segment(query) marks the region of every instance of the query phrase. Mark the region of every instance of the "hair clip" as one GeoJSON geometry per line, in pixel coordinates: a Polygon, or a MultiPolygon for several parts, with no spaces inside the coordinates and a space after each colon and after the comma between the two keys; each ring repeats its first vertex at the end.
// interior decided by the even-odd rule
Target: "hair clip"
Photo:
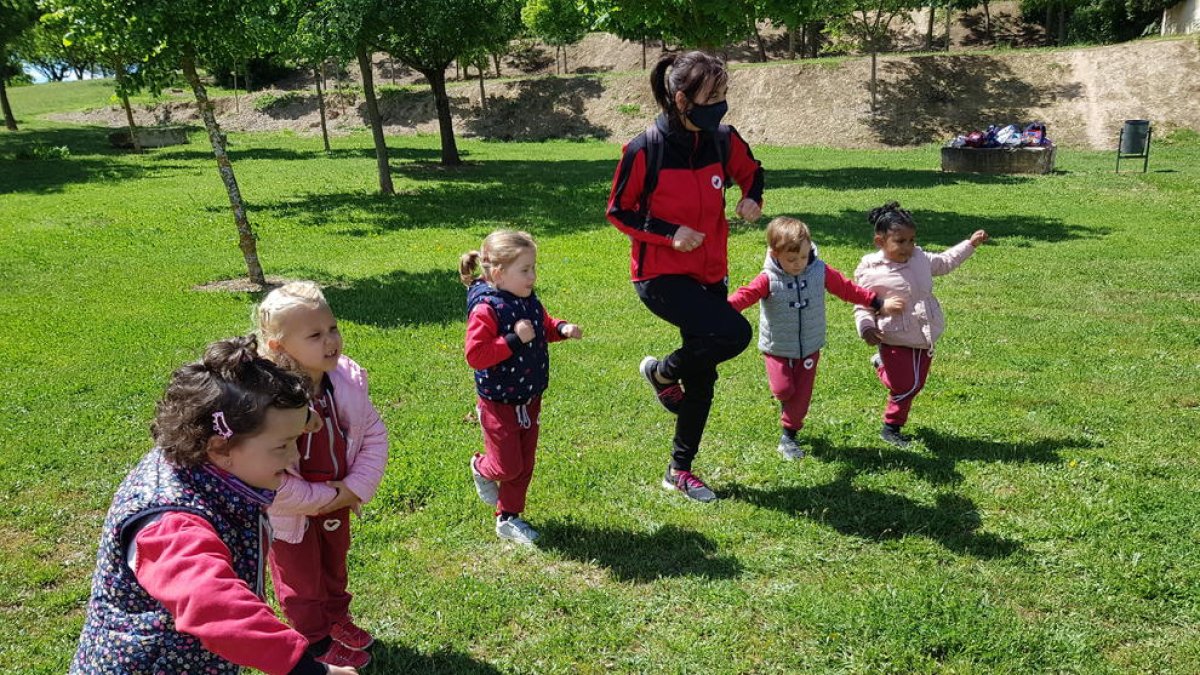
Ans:
{"type": "Polygon", "coordinates": [[[222,411],[217,411],[212,414],[213,423],[212,427],[215,433],[219,435],[224,439],[229,439],[234,433],[228,424],[222,411]]]}

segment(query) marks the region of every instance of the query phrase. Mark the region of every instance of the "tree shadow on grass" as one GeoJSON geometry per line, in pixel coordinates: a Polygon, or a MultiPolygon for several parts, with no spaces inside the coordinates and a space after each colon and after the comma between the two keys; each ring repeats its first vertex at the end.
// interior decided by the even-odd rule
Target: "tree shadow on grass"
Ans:
{"type": "MultiPolygon", "coordinates": [[[[1037,241],[1053,243],[1077,239],[1100,238],[1109,234],[1112,229],[1105,227],[1068,224],[1060,219],[1041,216],[1016,214],[994,215],[962,214],[953,212],[912,209],[911,213],[917,225],[917,243],[923,247],[931,244],[941,248],[952,246],[966,239],[977,229],[985,229],[996,244],[1026,247],[1037,241]]],[[[819,245],[860,246],[871,243],[873,230],[867,219],[867,207],[861,211],[846,209],[835,215],[794,213],[777,215],[792,215],[805,221],[813,231],[813,239],[819,245]]]]}
{"type": "Polygon", "coordinates": [[[149,174],[166,175],[173,171],[192,169],[183,165],[141,161],[136,156],[110,147],[107,134],[114,129],[92,126],[73,126],[48,129],[39,129],[0,134],[0,194],[17,193],[58,193],[70,185],[94,182],[114,182],[138,178],[149,174]]]}
{"type": "Polygon", "coordinates": [[[390,674],[401,673],[440,674],[453,675],[462,674],[485,675],[500,674],[502,671],[484,662],[476,660],[469,655],[444,649],[427,654],[403,646],[391,644],[382,640],[377,642],[371,647],[372,661],[369,672],[390,674]]]}
{"type": "MultiPolygon", "coordinates": [[[[376,155],[374,148],[334,148],[327,154],[321,147],[310,150],[300,150],[270,147],[240,147],[236,139],[227,146],[227,152],[236,169],[236,162],[246,160],[285,161],[303,161],[349,159],[375,159],[376,155]]],[[[179,148],[168,150],[152,150],[153,156],[158,159],[168,159],[192,161],[214,161],[214,155],[206,140],[203,146],[197,145],[187,148],[179,148]]],[[[440,151],[436,149],[428,149],[401,147],[388,147],[389,160],[424,161],[436,160],[440,158],[440,151]]],[[[393,172],[400,170],[402,165],[392,165],[393,172]]]]}
{"type": "Polygon", "coordinates": [[[325,296],[340,319],[360,324],[392,329],[401,325],[444,324],[465,320],[465,300],[464,290],[455,271],[448,268],[415,273],[398,270],[385,275],[360,279],[348,283],[330,282],[324,289],[325,296]]]}
{"type": "Polygon", "coordinates": [[[957,553],[983,558],[1008,557],[1022,548],[1020,542],[989,533],[977,532],[983,523],[976,506],[970,499],[953,493],[939,493],[932,505],[923,504],[899,494],[855,486],[852,481],[858,472],[847,466],[829,483],[813,487],[756,488],[733,483],[721,495],[795,516],[804,516],[844,534],[879,542],[914,536],[926,537],[957,553]]]}
{"type": "Polygon", "coordinates": [[[551,521],[538,526],[542,536],[538,544],[539,548],[559,554],[565,558],[607,567],[616,580],[645,583],[666,577],[697,577],[709,579],[726,579],[741,576],[742,567],[735,558],[720,553],[715,543],[700,533],[668,525],[651,532],[633,532],[622,529],[593,526],[572,521],[551,521]]]}
{"type": "Polygon", "coordinates": [[[1015,185],[1038,180],[1037,176],[997,174],[946,173],[936,169],[906,169],[862,166],[823,169],[771,169],[766,174],[769,188],[805,187],[832,190],[920,189],[956,185],[965,183],[1002,186],[1015,185]]]}
{"type": "Polygon", "coordinates": [[[614,163],[606,161],[572,161],[548,162],[504,160],[446,170],[407,165],[402,173],[430,180],[429,184],[392,196],[357,192],[309,193],[259,205],[277,217],[311,227],[326,227],[352,224],[342,233],[357,236],[430,227],[495,229],[499,227],[524,229],[540,236],[581,232],[609,226],[602,212],[614,163]]]}

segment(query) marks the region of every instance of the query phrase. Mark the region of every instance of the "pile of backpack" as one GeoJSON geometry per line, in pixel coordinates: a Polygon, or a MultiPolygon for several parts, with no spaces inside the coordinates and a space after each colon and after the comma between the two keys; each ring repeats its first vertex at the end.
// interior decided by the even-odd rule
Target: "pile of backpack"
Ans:
{"type": "Polygon", "coordinates": [[[947,143],[947,147],[960,148],[965,147],[978,148],[1051,147],[1053,143],[1046,134],[1046,125],[1042,122],[1031,122],[1023,128],[1015,124],[1001,125],[990,125],[983,131],[976,130],[964,135],[958,135],[947,143]]]}

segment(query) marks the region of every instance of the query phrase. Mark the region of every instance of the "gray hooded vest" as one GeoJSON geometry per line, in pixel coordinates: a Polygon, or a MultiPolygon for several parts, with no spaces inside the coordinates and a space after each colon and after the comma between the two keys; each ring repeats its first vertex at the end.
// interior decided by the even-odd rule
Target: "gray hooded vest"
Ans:
{"type": "Polygon", "coordinates": [[[768,250],[765,258],[763,270],[770,280],[769,295],[760,302],[759,348],[761,352],[784,358],[805,358],[824,347],[826,328],[825,303],[825,264],[819,259],[814,245],[807,266],[802,274],[797,276],[786,274],[768,250]]]}

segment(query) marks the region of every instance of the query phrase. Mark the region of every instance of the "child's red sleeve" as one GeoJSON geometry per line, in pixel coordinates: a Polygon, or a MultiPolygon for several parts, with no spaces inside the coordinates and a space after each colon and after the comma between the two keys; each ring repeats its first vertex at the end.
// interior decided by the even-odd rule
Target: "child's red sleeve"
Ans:
{"type": "Polygon", "coordinates": [[[760,273],[748,284],[740,288],[727,298],[728,302],[738,313],[769,296],[770,286],[769,277],[764,273],[760,273]]]}
{"type": "Polygon", "coordinates": [[[233,663],[254,668],[270,674],[290,672],[305,655],[308,640],[275,617],[273,610],[234,572],[231,553],[210,523],[203,518],[191,513],[171,512],[140,530],[134,540],[136,551],[134,572],[139,583],[152,597],[161,602],[174,619],[176,629],[199,639],[205,649],[233,663]]]}
{"type": "Polygon", "coordinates": [[[827,291],[846,302],[867,307],[873,307],[876,300],[876,293],[856,284],[830,265],[826,264],[825,269],[825,284],[827,291]]]}
{"type": "Polygon", "coordinates": [[[465,345],[465,354],[468,365],[474,370],[484,370],[507,360],[521,343],[514,331],[501,336],[494,309],[481,302],[472,311],[468,318],[465,345]]]}

